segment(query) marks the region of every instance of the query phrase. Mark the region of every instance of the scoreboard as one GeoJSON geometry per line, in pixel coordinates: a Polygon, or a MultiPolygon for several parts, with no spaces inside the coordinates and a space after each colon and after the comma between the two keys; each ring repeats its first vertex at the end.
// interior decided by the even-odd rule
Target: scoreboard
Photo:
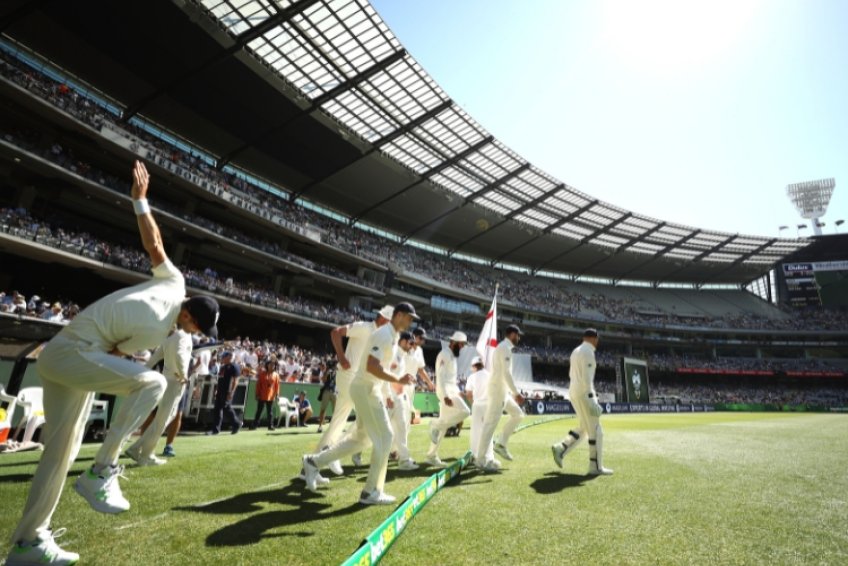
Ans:
{"type": "Polygon", "coordinates": [[[814,305],[833,306],[848,306],[848,260],[844,261],[804,262],[785,263],[781,265],[782,274],[786,285],[787,295],[787,301],[791,306],[802,307],[814,305]]]}

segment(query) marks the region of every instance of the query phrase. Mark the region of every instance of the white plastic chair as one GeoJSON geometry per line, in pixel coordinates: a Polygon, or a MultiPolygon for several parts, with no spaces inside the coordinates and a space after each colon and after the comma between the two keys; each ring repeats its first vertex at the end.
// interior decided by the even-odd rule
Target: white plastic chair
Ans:
{"type": "Polygon", "coordinates": [[[0,443],[5,443],[11,430],[15,410],[17,403],[17,397],[7,394],[3,385],[0,383],[0,402],[8,403],[6,409],[0,409],[0,443]]]}
{"type": "Polygon", "coordinates": [[[43,389],[40,387],[30,387],[22,389],[18,394],[17,402],[24,410],[23,416],[20,420],[13,436],[16,439],[22,428],[24,429],[24,434],[21,442],[31,441],[37,429],[45,423],[43,403],[43,389]]]}
{"type": "Polygon", "coordinates": [[[277,425],[278,428],[282,420],[284,420],[286,429],[290,427],[290,416],[293,414],[297,416],[298,422],[297,423],[299,427],[299,412],[297,409],[297,405],[291,400],[285,397],[280,396],[277,401],[280,414],[277,425]]]}

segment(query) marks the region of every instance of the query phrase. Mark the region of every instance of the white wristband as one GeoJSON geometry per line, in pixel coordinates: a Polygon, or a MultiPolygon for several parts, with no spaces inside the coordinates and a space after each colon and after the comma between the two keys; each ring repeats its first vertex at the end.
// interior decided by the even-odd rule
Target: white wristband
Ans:
{"type": "Polygon", "coordinates": [[[150,213],[150,207],[147,199],[139,199],[137,200],[133,200],[133,207],[136,215],[138,216],[150,213]]]}

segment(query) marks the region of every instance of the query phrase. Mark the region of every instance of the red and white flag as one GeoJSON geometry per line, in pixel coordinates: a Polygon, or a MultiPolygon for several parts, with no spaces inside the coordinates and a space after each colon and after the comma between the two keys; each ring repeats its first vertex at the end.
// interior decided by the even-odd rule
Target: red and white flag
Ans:
{"type": "Polygon", "coordinates": [[[494,352],[498,344],[497,339],[497,287],[491,307],[487,315],[479,338],[476,345],[476,349],[478,354],[483,360],[485,368],[491,370],[491,366],[494,352]]]}

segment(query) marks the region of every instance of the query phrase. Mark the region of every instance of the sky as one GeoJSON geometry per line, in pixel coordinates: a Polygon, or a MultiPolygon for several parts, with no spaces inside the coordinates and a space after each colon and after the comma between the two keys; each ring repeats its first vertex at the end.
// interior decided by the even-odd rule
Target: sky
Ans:
{"type": "Polygon", "coordinates": [[[837,183],[824,223],[824,234],[833,233],[835,220],[848,218],[848,2],[840,0],[477,0],[372,0],[373,5],[409,52],[457,103],[497,138],[540,169],[579,190],[623,208],[663,220],[732,233],[794,237],[802,220],[786,195],[786,184],[833,176],[837,183]],[[792,226],[780,234],[779,225],[792,226]]]}

